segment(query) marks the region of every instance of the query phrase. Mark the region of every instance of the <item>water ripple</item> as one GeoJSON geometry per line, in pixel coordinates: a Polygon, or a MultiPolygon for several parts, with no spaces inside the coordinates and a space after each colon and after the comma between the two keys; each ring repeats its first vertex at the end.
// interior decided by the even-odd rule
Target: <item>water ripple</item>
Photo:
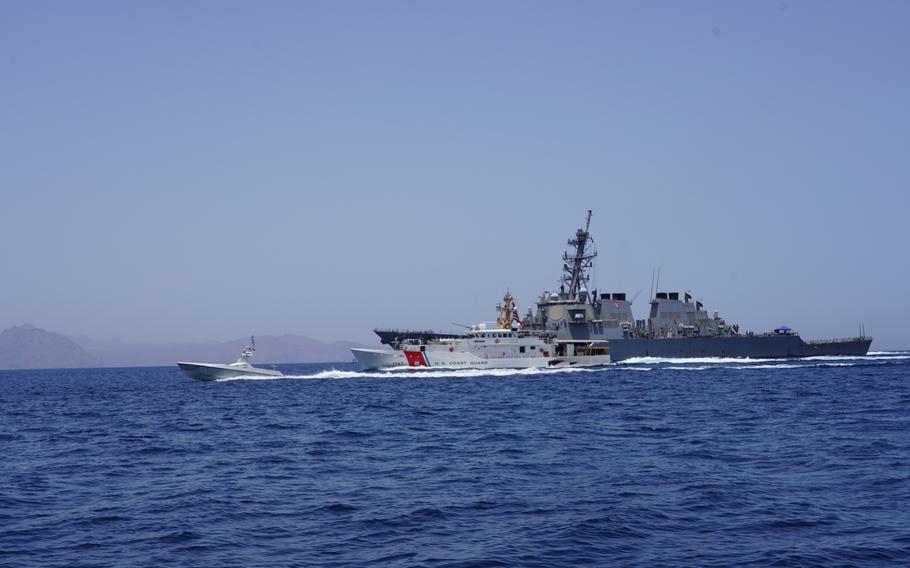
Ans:
{"type": "Polygon", "coordinates": [[[359,372],[350,365],[299,365],[284,369],[291,378],[197,383],[171,368],[0,372],[0,443],[5,451],[0,469],[0,566],[433,566],[771,566],[910,565],[910,353],[876,352],[865,358],[816,358],[808,361],[678,360],[644,359],[598,369],[359,372]]]}

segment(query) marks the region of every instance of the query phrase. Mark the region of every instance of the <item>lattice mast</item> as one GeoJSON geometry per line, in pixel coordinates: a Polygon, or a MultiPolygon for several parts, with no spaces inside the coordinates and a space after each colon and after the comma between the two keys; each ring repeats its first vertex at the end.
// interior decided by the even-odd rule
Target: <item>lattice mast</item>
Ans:
{"type": "Polygon", "coordinates": [[[511,329],[516,321],[520,324],[520,321],[517,317],[517,311],[514,300],[509,291],[507,290],[503,298],[502,303],[496,305],[496,310],[500,313],[496,320],[497,326],[501,329],[511,329]]]}
{"type": "Polygon", "coordinates": [[[590,236],[589,231],[592,210],[588,210],[585,228],[577,230],[575,238],[568,241],[568,245],[574,248],[574,254],[570,255],[568,251],[563,254],[564,270],[562,281],[569,299],[574,300],[578,299],[578,292],[583,286],[586,290],[589,279],[588,272],[593,264],[593,259],[598,255],[593,249],[593,240],[590,236]]]}

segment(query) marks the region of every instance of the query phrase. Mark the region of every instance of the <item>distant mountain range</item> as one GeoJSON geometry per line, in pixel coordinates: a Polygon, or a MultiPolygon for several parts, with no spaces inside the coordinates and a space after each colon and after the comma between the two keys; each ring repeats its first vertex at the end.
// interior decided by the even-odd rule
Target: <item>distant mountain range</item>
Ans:
{"type": "MultiPolygon", "coordinates": [[[[0,333],[0,369],[112,367],[173,365],[177,361],[212,362],[230,363],[234,361],[248,341],[247,337],[219,343],[169,343],[128,342],[95,339],[83,336],[65,336],[26,324],[9,328],[0,333]]],[[[349,348],[361,346],[354,342],[339,341],[328,343],[298,335],[264,335],[256,337],[256,352],[252,362],[256,364],[279,363],[344,362],[353,359],[349,348]]]]}
{"type": "Polygon", "coordinates": [[[59,368],[94,367],[101,366],[101,360],[93,356],[77,343],[61,335],[27,324],[9,328],[0,333],[0,369],[59,368]]]}

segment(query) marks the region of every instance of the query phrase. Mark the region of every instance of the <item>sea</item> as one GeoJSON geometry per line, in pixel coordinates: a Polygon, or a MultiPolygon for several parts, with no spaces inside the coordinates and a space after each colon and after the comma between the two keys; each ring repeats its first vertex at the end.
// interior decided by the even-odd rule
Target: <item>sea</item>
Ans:
{"type": "Polygon", "coordinates": [[[201,382],[189,379],[175,367],[20,371],[0,371],[0,567],[338,567],[821,566],[910,566],[910,352],[877,352],[865,357],[754,361],[735,359],[641,359],[594,369],[542,370],[362,372],[353,364],[278,365],[287,377],[201,382]]]}

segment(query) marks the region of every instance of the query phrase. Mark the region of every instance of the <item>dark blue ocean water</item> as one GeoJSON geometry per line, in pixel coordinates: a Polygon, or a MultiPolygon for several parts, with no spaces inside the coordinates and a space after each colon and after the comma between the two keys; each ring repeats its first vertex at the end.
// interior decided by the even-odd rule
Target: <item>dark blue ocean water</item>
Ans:
{"type": "Polygon", "coordinates": [[[281,366],[298,378],[204,383],[190,380],[174,368],[29,371],[0,371],[0,566],[566,566],[910,566],[910,353],[884,353],[865,358],[758,362],[648,360],[601,369],[554,372],[358,373],[351,364],[281,366]]]}

